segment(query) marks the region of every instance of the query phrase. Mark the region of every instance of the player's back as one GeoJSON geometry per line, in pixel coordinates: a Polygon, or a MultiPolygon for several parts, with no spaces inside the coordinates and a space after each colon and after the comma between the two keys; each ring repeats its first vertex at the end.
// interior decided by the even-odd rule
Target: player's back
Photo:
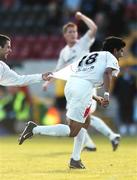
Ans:
{"type": "Polygon", "coordinates": [[[111,67],[113,67],[113,63],[117,63],[117,65],[119,68],[117,60],[110,52],[104,51],[96,51],[94,52],[89,53],[83,57],[75,64],[76,68],[75,72],[73,73],[71,77],[76,77],[88,80],[95,84],[100,85],[103,83],[103,75],[106,68],[110,66],[111,67]]]}

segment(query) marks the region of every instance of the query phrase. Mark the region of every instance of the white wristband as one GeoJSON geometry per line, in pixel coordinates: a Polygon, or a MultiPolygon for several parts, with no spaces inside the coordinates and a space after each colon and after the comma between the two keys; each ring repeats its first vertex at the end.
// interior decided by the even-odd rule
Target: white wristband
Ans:
{"type": "Polygon", "coordinates": [[[105,96],[109,96],[109,92],[105,92],[104,95],[105,96]]]}

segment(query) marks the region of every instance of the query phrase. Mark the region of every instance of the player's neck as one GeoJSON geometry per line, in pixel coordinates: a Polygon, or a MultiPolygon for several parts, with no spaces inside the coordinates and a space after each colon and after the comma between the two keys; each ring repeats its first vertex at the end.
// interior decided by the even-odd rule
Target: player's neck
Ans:
{"type": "Polygon", "coordinates": [[[67,42],[67,44],[69,47],[73,47],[76,43],[77,42],[67,42]]]}
{"type": "Polygon", "coordinates": [[[67,45],[70,47],[72,47],[76,44],[74,43],[69,43],[67,45]]]}

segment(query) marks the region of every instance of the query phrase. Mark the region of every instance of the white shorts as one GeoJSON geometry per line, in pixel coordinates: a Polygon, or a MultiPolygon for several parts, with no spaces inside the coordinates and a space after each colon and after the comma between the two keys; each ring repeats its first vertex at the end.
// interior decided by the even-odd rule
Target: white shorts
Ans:
{"type": "Polygon", "coordinates": [[[65,88],[65,96],[67,101],[67,105],[66,110],[67,108],[67,112],[66,116],[70,119],[81,123],[85,123],[85,121],[90,112],[90,110],[92,99],[92,94],[93,86],[91,82],[90,81],[72,77],[67,81],[65,88]]]}

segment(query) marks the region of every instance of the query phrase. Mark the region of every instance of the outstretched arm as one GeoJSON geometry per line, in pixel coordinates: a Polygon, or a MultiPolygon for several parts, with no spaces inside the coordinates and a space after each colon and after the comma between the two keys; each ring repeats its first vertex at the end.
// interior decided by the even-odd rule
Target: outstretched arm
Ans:
{"type": "Polygon", "coordinates": [[[92,19],[91,19],[85,15],[80,12],[76,12],[75,17],[77,18],[75,19],[81,20],[87,25],[89,29],[88,33],[91,39],[92,38],[96,35],[97,30],[97,26],[92,19]]]}
{"type": "Polygon", "coordinates": [[[0,66],[1,71],[1,75],[0,84],[4,86],[23,86],[28,85],[33,83],[37,83],[43,80],[47,80],[47,78],[49,74],[50,73],[40,74],[24,75],[20,75],[18,74],[14,71],[9,68],[9,66],[4,63],[1,63],[0,66]]]}

